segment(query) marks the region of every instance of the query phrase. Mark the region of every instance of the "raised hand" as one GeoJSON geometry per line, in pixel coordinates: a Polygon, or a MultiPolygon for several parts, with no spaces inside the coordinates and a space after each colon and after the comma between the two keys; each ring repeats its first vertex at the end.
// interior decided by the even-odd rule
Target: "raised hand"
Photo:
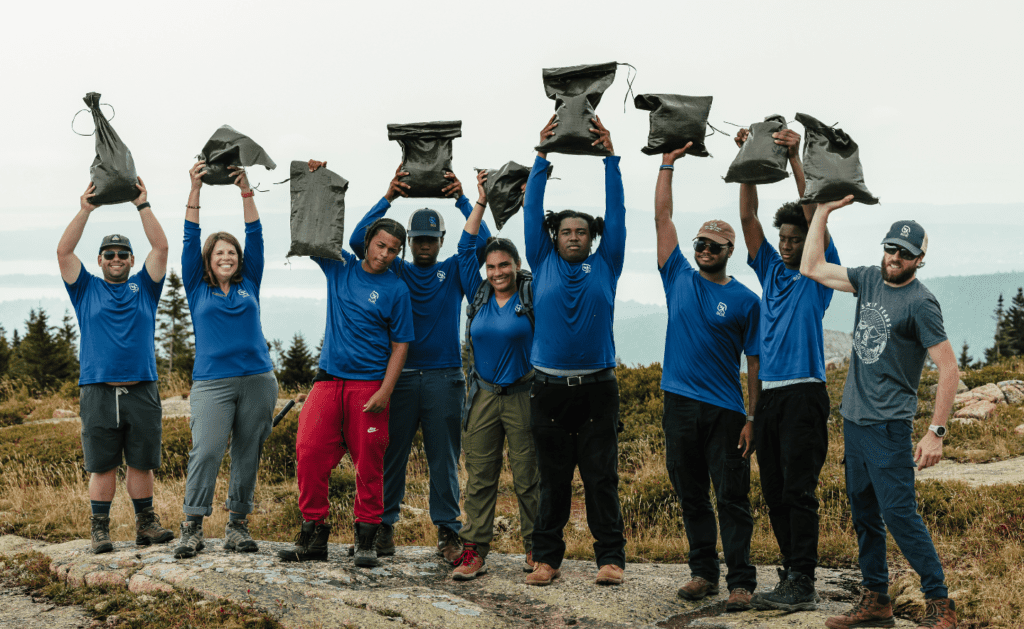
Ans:
{"type": "Polygon", "coordinates": [[[308,162],[308,167],[310,172],[315,172],[318,168],[327,166],[327,161],[319,161],[310,159],[308,162]]]}
{"type": "Polygon", "coordinates": [[[147,201],[147,190],[143,181],[141,177],[137,177],[138,181],[135,187],[141,192],[138,197],[131,202],[135,205],[138,206],[147,201]]]}
{"type": "Polygon", "coordinates": [[[692,146],[693,142],[688,142],[685,146],[679,149],[663,154],[663,165],[672,165],[678,159],[684,157],[686,151],[692,146]]]}
{"type": "Polygon", "coordinates": [[[385,198],[389,203],[394,201],[398,196],[408,197],[406,190],[410,189],[410,185],[399,181],[399,178],[410,174],[410,173],[402,170],[402,165],[401,163],[389,185],[388,190],[385,195],[385,198]]]}
{"type": "Polygon", "coordinates": [[[602,145],[609,153],[614,154],[610,133],[602,124],[599,117],[591,119],[596,128],[590,128],[589,131],[598,135],[598,139],[593,142],[592,146],[602,145]]]}
{"type": "Polygon", "coordinates": [[[240,188],[242,192],[247,192],[251,189],[246,175],[245,169],[228,165],[228,170],[233,172],[231,173],[234,178],[234,184],[240,188]]]}
{"type": "Polygon", "coordinates": [[[97,194],[95,193],[96,187],[91,181],[86,190],[80,198],[81,208],[82,211],[91,212],[96,209],[100,205],[94,205],[89,201],[97,194]]]}
{"type": "Polygon", "coordinates": [[[555,122],[556,114],[553,114],[542,130],[540,134],[540,143],[543,144],[543,142],[555,135],[554,129],[558,126],[559,123],[555,122]]]}
{"type": "Polygon", "coordinates": [[[203,184],[202,178],[206,173],[206,162],[203,160],[199,160],[189,171],[191,182],[191,186],[192,190],[199,190],[203,184]]]}
{"type": "Polygon", "coordinates": [[[784,129],[773,134],[772,136],[775,140],[775,144],[787,147],[789,159],[791,159],[799,157],[799,148],[801,137],[798,133],[791,129],[784,129]]]}
{"type": "Polygon", "coordinates": [[[749,136],[749,130],[745,128],[741,128],[738,132],[734,140],[738,148],[742,148],[743,145],[749,136]]]}
{"type": "Polygon", "coordinates": [[[487,179],[487,170],[480,170],[477,174],[476,178],[477,182],[478,199],[478,203],[485,205],[487,200],[484,185],[487,179]]]}
{"type": "Polygon", "coordinates": [[[463,194],[463,190],[462,185],[455,174],[450,171],[444,174],[445,178],[452,182],[441,190],[443,196],[459,199],[463,194]]]}

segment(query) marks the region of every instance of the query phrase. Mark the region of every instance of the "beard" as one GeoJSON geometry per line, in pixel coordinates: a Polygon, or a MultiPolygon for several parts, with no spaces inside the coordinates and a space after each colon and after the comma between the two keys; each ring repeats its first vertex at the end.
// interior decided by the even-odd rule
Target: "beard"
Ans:
{"type": "Polygon", "coordinates": [[[695,261],[699,269],[704,272],[710,274],[716,274],[724,270],[728,261],[728,257],[724,258],[719,262],[711,264],[702,264],[695,255],[695,261]]]}
{"type": "Polygon", "coordinates": [[[881,273],[883,281],[898,285],[902,284],[912,278],[916,272],[916,266],[912,266],[898,273],[890,273],[885,263],[885,257],[883,256],[881,267],[881,273]]]}

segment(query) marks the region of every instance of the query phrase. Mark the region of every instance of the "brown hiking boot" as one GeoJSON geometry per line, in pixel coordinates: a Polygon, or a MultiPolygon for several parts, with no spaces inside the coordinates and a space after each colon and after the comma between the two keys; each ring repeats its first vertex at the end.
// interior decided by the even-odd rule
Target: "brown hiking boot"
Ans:
{"type": "Polygon", "coordinates": [[[453,580],[460,581],[471,580],[478,576],[486,573],[487,569],[484,559],[479,553],[477,549],[477,544],[470,542],[465,542],[463,546],[463,551],[455,563],[456,567],[452,576],[453,580]]]}
{"type": "Polygon", "coordinates": [[[537,563],[533,559],[533,555],[532,550],[527,552],[525,558],[523,566],[523,571],[528,573],[533,571],[537,563]]]}
{"type": "Polygon", "coordinates": [[[751,599],[752,593],[743,588],[736,588],[731,591],[725,607],[727,612],[740,611],[744,611],[752,609],[751,599]]]}
{"type": "Polygon", "coordinates": [[[95,554],[107,553],[113,551],[113,546],[109,534],[109,525],[110,521],[109,516],[91,515],[91,552],[95,554]]]}
{"type": "Polygon", "coordinates": [[[924,617],[919,624],[918,629],[951,629],[957,627],[957,621],[956,610],[954,601],[948,598],[938,598],[934,599],[926,599],[926,612],[924,617]]]}
{"type": "Polygon", "coordinates": [[[599,571],[596,578],[595,583],[601,585],[618,585],[622,583],[624,570],[622,567],[612,564],[607,564],[600,567],[599,571]]]}
{"type": "Polygon", "coordinates": [[[147,546],[154,543],[165,543],[170,541],[174,538],[173,532],[162,527],[160,523],[160,519],[152,507],[148,507],[143,511],[136,515],[136,545],[143,546],[147,546]]]}
{"type": "Polygon", "coordinates": [[[695,601],[700,600],[708,596],[713,596],[719,594],[719,588],[717,583],[713,583],[703,577],[695,576],[677,591],[677,595],[681,598],[688,600],[695,601]]]}
{"type": "Polygon", "coordinates": [[[828,618],[824,624],[830,629],[851,629],[865,627],[893,627],[895,625],[890,596],[865,589],[856,604],[845,615],[828,618]]]}
{"type": "Polygon", "coordinates": [[[446,526],[442,525],[437,527],[438,534],[437,549],[438,555],[443,557],[448,562],[453,565],[460,556],[462,552],[462,544],[458,533],[446,526]]]}
{"type": "Polygon", "coordinates": [[[530,585],[543,586],[550,585],[554,579],[558,578],[561,573],[560,569],[554,568],[547,563],[537,562],[533,570],[526,578],[526,584],[530,585]]]}

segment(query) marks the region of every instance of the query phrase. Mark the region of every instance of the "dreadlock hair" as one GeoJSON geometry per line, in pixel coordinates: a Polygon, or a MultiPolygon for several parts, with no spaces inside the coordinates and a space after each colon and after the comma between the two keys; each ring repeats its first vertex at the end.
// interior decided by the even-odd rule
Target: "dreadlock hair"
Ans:
{"type": "Polygon", "coordinates": [[[602,217],[594,217],[588,214],[567,209],[557,213],[549,211],[546,213],[543,225],[548,232],[556,249],[558,244],[558,234],[562,221],[566,219],[578,218],[583,220],[587,223],[590,233],[592,241],[603,234],[604,220],[602,217]]]}
{"type": "Polygon", "coordinates": [[[521,264],[521,260],[517,249],[511,240],[497,237],[490,237],[487,242],[484,252],[484,259],[492,252],[499,251],[508,254],[517,265],[521,264]]]}
{"type": "Polygon", "coordinates": [[[802,206],[799,201],[793,201],[782,205],[777,211],[774,217],[773,225],[776,229],[780,228],[784,224],[790,224],[796,226],[806,233],[809,231],[809,226],[805,217],[802,206]]]}
{"type": "Polygon", "coordinates": [[[364,238],[364,253],[369,251],[371,241],[378,233],[382,231],[398,239],[401,244],[401,256],[403,260],[406,246],[406,229],[397,221],[387,218],[382,218],[373,222],[366,230],[364,238]]]}
{"type": "Polygon", "coordinates": [[[216,232],[209,235],[202,248],[203,272],[203,279],[212,287],[216,288],[219,284],[214,275],[212,269],[212,254],[217,242],[224,241],[233,247],[236,251],[238,262],[235,273],[230,278],[230,283],[235,284],[242,282],[243,263],[244,261],[242,248],[240,242],[231,234],[227,232],[216,232]]]}

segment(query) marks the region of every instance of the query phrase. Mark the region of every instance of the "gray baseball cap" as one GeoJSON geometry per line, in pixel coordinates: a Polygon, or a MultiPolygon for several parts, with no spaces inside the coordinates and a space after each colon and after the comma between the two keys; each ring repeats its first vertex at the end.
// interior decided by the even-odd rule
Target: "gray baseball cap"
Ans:
{"type": "Polygon", "coordinates": [[[429,236],[441,238],[445,235],[445,228],[443,219],[437,211],[428,208],[424,208],[415,211],[409,218],[407,233],[408,237],[429,236]]]}
{"type": "Polygon", "coordinates": [[[893,223],[889,231],[881,244],[894,244],[903,247],[916,256],[926,252],[928,244],[928,238],[925,230],[920,224],[912,220],[903,220],[893,223]]]}
{"type": "Polygon", "coordinates": [[[115,246],[119,246],[127,248],[129,252],[134,253],[129,239],[123,235],[117,234],[111,234],[103,238],[99,250],[100,253],[107,248],[115,246]]]}

